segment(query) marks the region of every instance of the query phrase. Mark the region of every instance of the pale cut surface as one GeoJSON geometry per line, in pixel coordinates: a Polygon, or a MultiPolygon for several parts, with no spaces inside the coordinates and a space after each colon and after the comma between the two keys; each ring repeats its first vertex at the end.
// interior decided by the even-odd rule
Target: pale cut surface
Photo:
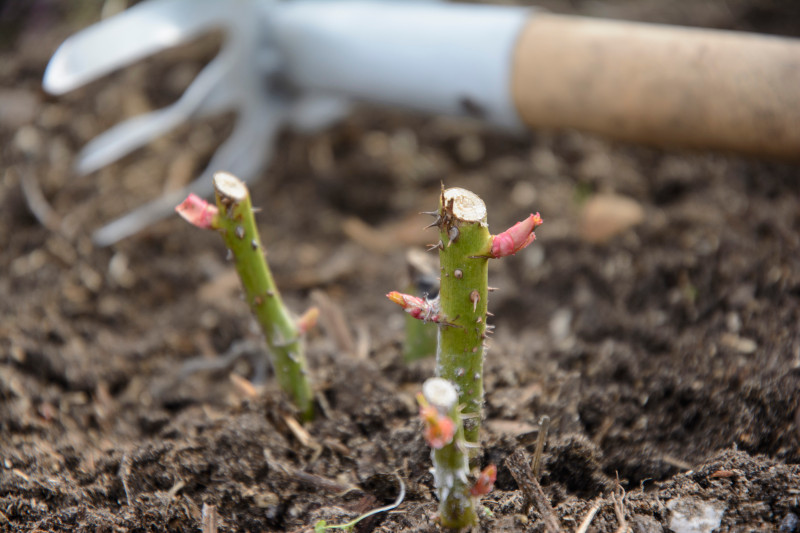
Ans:
{"type": "Polygon", "coordinates": [[[244,182],[232,174],[225,172],[216,172],[213,177],[215,189],[223,196],[231,199],[235,201],[241,201],[247,198],[248,194],[248,190],[244,182]]]}
{"type": "Polygon", "coordinates": [[[452,383],[442,378],[429,378],[423,385],[423,395],[428,402],[438,408],[447,411],[453,408],[458,399],[457,393],[452,383]]]}
{"type": "Polygon", "coordinates": [[[455,217],[465,222],[485,222],[487,214],[485,205],[482,199],[474,193],[468,190],[461,188],[451,188],[444,191],[444,199],[446,204],[453,199],[453,213],[455,217]]]}

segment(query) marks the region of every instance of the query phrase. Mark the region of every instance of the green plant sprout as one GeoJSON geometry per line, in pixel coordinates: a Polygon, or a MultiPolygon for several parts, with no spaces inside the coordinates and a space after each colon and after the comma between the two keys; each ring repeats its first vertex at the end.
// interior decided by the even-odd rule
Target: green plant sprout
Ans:
{"type": "Polygon", "coordinates": [[[243,182],[231,174],[218,171],[213,177],[216,197],[216,207],[192,194],[175,210],[187,221],[200,228],[218,230],[222,235],[240,278],[247,302],[260,324],[270,351],[276,376],[280,385],[288,394],[298,409],[302,420],[307,421],[313,418],[313,393],[307,377],[307,368],[302,335],[315,324],[318,311],[313,307],[297,321],[284,305],[265,258],[264,252],[255,222],[249,191],[243,182]]]}
{"type": "Polygon", "coordinates": [[[439,228],[440,240],[433,248],[440,249],[440,287],[439,298],[433,301],[397,292],[391,292],[386,297],[401,306],[414,318],[438,324],[437,375],[450,381],[456,386],[467,442],[475,447],[479,442],[481,415],[483,400],[483,363],[485,348],[484,342],[492,327],[487,325],[488,265],[489,259],[513,255],[533,242],[535,238],[534,231],[543,221],[537,212],[498,235],[491,235],[488,231],[486,206],[479,196],[462,188],[441,189],[439,210],[428,213],[437,219],[429,226],[439,228]]]}
{"type": "Polygon", "coordinates": [[[395,475],[400,488],[398,496],[392,504],[377,508],[367,512],[344,524],[328,525],[325,520],[320,520],[314,524],[314,533],[322,533],[329,529],[342,529],[346,531],[352,531],[357,523],[369,517],[382,512],[386,512],[396,508],[402,503],[405,497],[405,485],[400,477],[395,475]]]}
{"type": "Polygon", "coordinates": [[[496,476],[496,467],[491,465],[478,475],[474,483],[470,481],[469,452],[464,436],[464,428],[462,416],[459,409],[457,392],[451,382],[442,378],[430,378],[423,384],[423,388],[417,399],[420,406],[420,416],[425,426],[425,439],[432,450],[431,454],[434,467],[434,477],[439,503],[439,521],[443,528],[459,530],[477,523],[478,498],[486,494],[492,489],[496,476]]]}
{"type": "MultiPolygon", "coordinates": [[[[439,288],[439,281],[437,275],[438,261],[433,261],[431,256],[420,250],[412,249],[406,255],[406,260],[410,282],[407,286],[408,292],[422,298],[434,299],[438,296],[439,288]]],[[[432,356],[436,353],[437,343],[437,329],[435,324],[417,320],[407,313],[405,321],[405,334],[403,350],[403,358],[405,363],[409,363],[432,356]]]]}

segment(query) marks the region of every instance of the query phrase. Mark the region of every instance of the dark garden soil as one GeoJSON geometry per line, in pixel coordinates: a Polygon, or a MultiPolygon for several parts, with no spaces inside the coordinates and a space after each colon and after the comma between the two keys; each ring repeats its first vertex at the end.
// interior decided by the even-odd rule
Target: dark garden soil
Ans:
{"type": "MultiPolygon", "coordinates": [[[[405,365],[402,360],[403,315],[383,294],[405,286],[405,252],[436,239],[419,211],[435,208],[440,182],[473,190],[485,199],[495,233],[536,210],[545,218],[534,245],[515,257],[491,263],[490,284],[499,288],[489,301],[496,329],[486,361],[486,404],[481,463],[499,465],[496,489],[487,497],[479,531],[545,531],[547,510],[512,477],[504,461],[519,450],[532,457],[540,416],[551,418],[540,478],[545,497],[564,531],[575,531],[590,511],[596,511],[587,531],[669,532],[697,515],[722,516],[718,531],[799,531],[800,497],[800,185],[797,166],[707,153],[685,153],[623,145],[573,133],[537,132],[523,139],[491,133],[471,123],[364,108],[334,128],[308,137],[286,132],[279,140],[273,166],[251,189],[271,264],[288,304],[299,313],[313,302],[324,307],[322,327],[309,337],[308,352],[319,400],[317,420],[300,429],[264,363],[262,344],[218,235],[198,231],[174,217],[110,248],[94,248],[87,235],[103,223],[193,177],[231,129],[230,116],[187,126],[91,176],[75,177],[70,170],[76,153],[89,139],[123,118],[173,101],[215,50],[212,42],[174,50],[60,98],[47,97],[38,88],[46,61],[61,39],[97,13],[78,13],[66,24],[44,8],[5,36],[0,61],[0,154],[0,531],[197,531],[216,514],[218,531],[311,531],[317,519],[339,524],[397,497],[397,474],[408,488],[401,506],[360,523],[357,532],[437,531],[433,479],[413,397],[434,368],[431,360],[405,365]],[[45,225],[30,213],[32,202],[45,225]]],[[[788,34],[800,32],[800,12],[794,2],[742,1],[721,2],[549,2],[553,10],[788,34]]]]}

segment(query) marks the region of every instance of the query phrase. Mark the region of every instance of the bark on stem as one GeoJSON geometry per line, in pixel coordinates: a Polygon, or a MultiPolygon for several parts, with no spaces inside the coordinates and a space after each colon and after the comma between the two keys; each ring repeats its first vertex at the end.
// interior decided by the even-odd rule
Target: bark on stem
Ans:
{"type": "Polygon", "coordinates": [[[307,367],[302,336],[297,324],[283,303],[266,260],[254,218],[249,191],[244,183],[233,175],[223,172],[214,174],[214,184],[219,215],[215,219],[216,226],[220,231],[232,256],[246,296],[246,301],[257,318],[265,336],[271,353],[276,376],[281,387],[288,393],[299,410],[302,420],[310,420],[313,416],[313,393],[307,377],[307,367]]]}
{"type": "Polygon", "coordinates": [[[440,296],[441,314],[448,323],[439,327],[437,357],[437,375],[454,383],[457,389],[464,419],[464,430],[466,441],[479,444],[480,427],[483,398],[483,366],[488,286],[488,256],[491,249],[492,238],[488,230],[485,204],[476,194],[461,188],[451,188],[442,191],[437,222],[440,232],[440,296]]]}

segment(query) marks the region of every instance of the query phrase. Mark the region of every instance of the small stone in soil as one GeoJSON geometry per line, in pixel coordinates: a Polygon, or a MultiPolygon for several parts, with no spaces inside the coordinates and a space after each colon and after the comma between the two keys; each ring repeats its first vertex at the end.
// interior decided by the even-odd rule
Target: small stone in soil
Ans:
{"type": "Polygon", "coordinates": [[[669,525],[669,529],[676,533],[710,533],[719,527],[725,510],[724,506],[717,502],[710,502],[689,498],[677,498],[669,501],[666,505],[671,514],[669,525]]]}

